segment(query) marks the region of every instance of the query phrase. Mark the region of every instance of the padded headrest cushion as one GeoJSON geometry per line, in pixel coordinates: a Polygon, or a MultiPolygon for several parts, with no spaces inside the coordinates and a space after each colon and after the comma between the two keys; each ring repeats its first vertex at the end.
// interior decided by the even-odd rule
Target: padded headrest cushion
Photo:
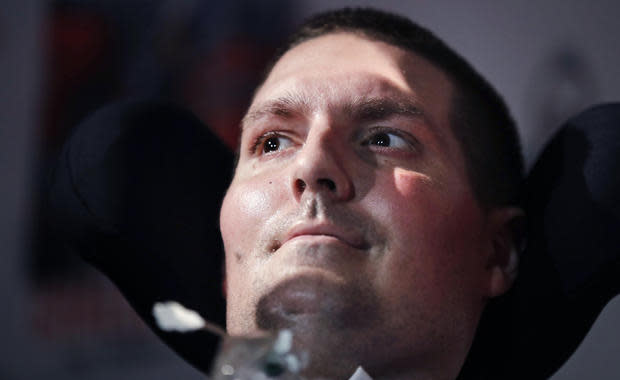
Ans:
{"type": "MultiPolygon", "coordinates": [[[[150,310],[155,301],[175,300],[223,326],[225,305],[221,290],[223,259],[223,251],[218,225],[219,207],[232,173],[233,155],[197,118],[187,111],[171,104],[154,102],[126,102],[101,109],[81,124],[65,144],[52,177],[51,201],[54,211],[56,232],[77,249],[80,254],[110,278],[149,326],[155,326],[150,310]]],[[[206,372],[217,345],[217,340],[205,333],[189,334],[165,333],[154,327],[155,332],[192,364],[206,372]]]]}
{"type": "Polygon", "coordinates": [[[562,365],[576,349],[607,302],[620,292],[620,104],[608,104],[592,108],[571,119],[557,132],[538,159],[526,180],[524,205],[528,218],[528,246],[521,258],[519,274],[511,292],[491,302],[485,312],[476,341],[461,378],[546,379],[562,365]]]}

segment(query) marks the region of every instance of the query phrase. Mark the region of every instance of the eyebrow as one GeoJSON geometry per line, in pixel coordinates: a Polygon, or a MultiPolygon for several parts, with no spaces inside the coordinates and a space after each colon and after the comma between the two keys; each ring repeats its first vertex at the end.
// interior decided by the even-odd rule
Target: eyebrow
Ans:
{"type": "MultiPolygon", "coordinates": [[[[425,119],[424,112],[414,104],[407,100],[392,96],[383,96],[379,97],[358,98],[340,105],[335,105],[335,108],[340,108],[348,117],[357,122],[368,122],[384,120],[392,116],[401,116],[415,118],[425,119]]],[[[264,117],[274,116],[283,119],[289,119],[304,115],[308,113],[310,109],[308,101],[302,96],[298,96],[291,94],[286,95],[267,102],[254,109],[249,111],[243,118],[241,123],[242,129],[250,122],[256,121],[264,117]]]]}
{"type": "Polygon", "coordinates": [[[401,116],[413,118],[420,118],[424,120],[425,116],[422,110],[414,104],[406,100],[388,96],[376,97],[356,99],[355,101],[345,104],[343,108],[346,114],[354,120],[361,122],[369,122],[383,120],[393,116],[401,116]]]}
{"type": "Polygon", "coordinates": [[[284,119],[288,119],[304,115],[310,109],[308,102],[302,97],[291,94],[287,94],[283,96],[260,105],[257,109],[249,110],[248,112],[243,118],[241,122],[242,130],[249,122],[253,122],[265,117],[274,116],[284,119]]]}

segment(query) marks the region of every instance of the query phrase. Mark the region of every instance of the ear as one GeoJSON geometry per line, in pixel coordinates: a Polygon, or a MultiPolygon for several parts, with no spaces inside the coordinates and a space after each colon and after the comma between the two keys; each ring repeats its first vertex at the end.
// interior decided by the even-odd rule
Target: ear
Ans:
{"type": "Polygon", "coordinates": [[[515,207],[502,207],[494,209],[489,212],[490,240],[490,253],[487,259],[487,270],[489,274],[488,293],[489,299],[498,296],[506,292],[512,285],[516,277],[518,270],[519,256],[524,245],[525,215],[522,209],[515,207]]]}

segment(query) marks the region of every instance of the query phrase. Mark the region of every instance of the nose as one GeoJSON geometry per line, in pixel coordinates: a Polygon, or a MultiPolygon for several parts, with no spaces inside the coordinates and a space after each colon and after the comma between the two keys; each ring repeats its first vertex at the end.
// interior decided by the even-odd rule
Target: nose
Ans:
{"type": "Polygon", "coordinates": [[[291,190],[298,201],[305,195],[321,193],[325,197],[334,201],[346,201],[354,198],[354,187],[350,175],[346,169],[347,164],[346,149],[338,142],[338,138],[327,129],[317,133],[310,133],[307,137],[305,143],[295,158],[291,181],[291,190]]]}

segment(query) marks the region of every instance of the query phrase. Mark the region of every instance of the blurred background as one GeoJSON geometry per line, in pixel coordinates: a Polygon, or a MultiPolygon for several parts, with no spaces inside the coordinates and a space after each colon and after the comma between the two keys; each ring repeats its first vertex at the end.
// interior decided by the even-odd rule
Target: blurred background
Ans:
{"type": "MultiPolygon", "coordinates": [[[[110,282],[68,251],[50,234],[43,189],[61,145],[76,124],[104,103],[126,98],[166,98],[191,108],[227,145],[234,146],[238,135],[237,126],[266,61],[295,24],[316,11],[339,6],[369,5],[401,13],[428,27],[469,60],[505,97],[519,126],[527,162],[531,163],[555,129],[569,116],[594,103],[620,100],[620,23],[620,3],[610,0],[584,1],[548,0],[541,4],[482,0],[463,2],[443,0],[382,1],[304,0],[232,0],[221,2],[198,0],[4,0],[0,20],[0,248],[0,287],[5,306],[0,314],[2,329],[0,379],[137,379],[202,378],[200,373],[178,358],[143,325],[110,282]]],[[[620,300],[617,296],[607,307],[578,351],[552,380],[584,379],[617,379],[620,374],[620,300]]]]}

